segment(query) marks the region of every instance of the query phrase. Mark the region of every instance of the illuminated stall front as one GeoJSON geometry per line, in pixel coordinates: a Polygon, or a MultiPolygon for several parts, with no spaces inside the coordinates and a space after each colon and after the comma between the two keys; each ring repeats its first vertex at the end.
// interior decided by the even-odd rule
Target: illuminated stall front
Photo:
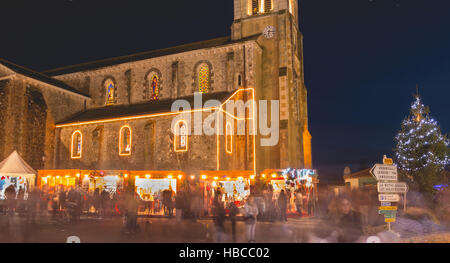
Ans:
{"type": "MultiPolygon", "coordinates": [[[[317,187],[319,182],[318,175],[316,170],[308,169],[297,169],[290,168],[282,170],[272,170],[266,169],[261,175],[272,186],[276,199],[279,195],[282,189],[283,190],[292,194],[299,190],[303,197],[303,207],[309,211],[314,210],[317,200],[317,187]]],[[[289,207],[294,211],[295,205],[291,204],[289,207]]],[[[294,202],[294,199],[292,195],[291,202],[294,202]]]]}
{"type": "Polygon", "coordinates": [[[251,185],[254,185],[255,177],[252,171],[201,171],[201,178],[204,190],[204,199],[205,209],[208,213],[212,213],[213,202],[214,198],[219,190],[222,195],[222,200],[227,208],[230,202],[234,202],[238,207],[242,207],[250,194],[251,185]]]}

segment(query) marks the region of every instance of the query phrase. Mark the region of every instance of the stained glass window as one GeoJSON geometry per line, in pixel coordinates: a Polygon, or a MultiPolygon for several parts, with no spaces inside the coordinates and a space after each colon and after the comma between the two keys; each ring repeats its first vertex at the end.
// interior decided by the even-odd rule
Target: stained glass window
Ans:
{"type": "Polygon", "coordinates": [[[153,75],[150,81],[151,87],[151,99],[154,100],[158,100],[159,98],[160,90],[159,83],[159,79],[158,75],[153,75]]]}
{"type": "Polygon", "coordinates": [[[254,15],[258,14],[259,8],[259,0],[252,0],[252,7],[251,5],[252,10],[252,14],[254,15]]]}
{"type": "Polygon", "coordinates": [[[131,130],[129,126],[123,126],[120,131],[119,146],[119,154],[122,155],[131,155],[131,130]]]}
{"type": "Polygon", "coordinates": [[[198,76],[198,80],[199,92],[202,93],[208,93],[210,81],[210,73],[208,65],[204,64],[199,69],[198,76]]]}
{"type": "Polygon", "coordinates": [[[105,82],[106,90],[107,94],[105,95],[107,96],[106,105],[110,105],[114,104],[115,100],[115,86],[112,80],[109,80],[105,82]]]}
{"type": "Polygon", "coordinates": [[[80,131],[75,131],[72,135],[71,155],[71,156],[73,159],[77,159],[81,158],[82,150],[82,135],[80,131]]]}
{"type": "Polygon", "coordinates": [[[174,144],[175,152],[184,152],[188,150],[188,132],[187,125],[185,121],[180,121],[176,124],[175,129],[175,137],[174,144]]]}

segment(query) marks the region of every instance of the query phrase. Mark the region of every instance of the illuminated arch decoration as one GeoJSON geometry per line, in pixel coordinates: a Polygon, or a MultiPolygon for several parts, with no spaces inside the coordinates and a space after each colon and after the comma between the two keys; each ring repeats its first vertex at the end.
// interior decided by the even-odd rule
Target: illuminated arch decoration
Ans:
{"type": "Polygon", "coordinates": [[[81,131],[77,130],[78,131],[73,132],[71,140],[71,158],[74,159],[81,159],[82,155],[82,135],[81,131]]]}
{"type": "Polygon", "coordinates": [[[104,84],[106,91],[106,105],[112,105],[115,103],[116,97],[116,88],[115,84],[112,79],[107,79],[104,84]]]}
{"type": "Polygon", "coordinates": [[[154,74],[149,81],[150,85],[150,88],[151,100],[159,100],[160,90],[160,80],[158,75],[156,74],[154,74]]]}
{"type": "Polygon", "coordinates": [[[198,70],[198,91],[201,93],[208,93],[210,86],[210,69],[208,65],[206,64],[201,64],[198,70]]]}
{"type": "Polygon", "coordinates": [[[232,126],[230,122],[227,122],[226,127],[226,151],[228,154],[232,154],[233,150],[233,130],[232,126]]]}
{"type": "Polygon", "coordinates": [[[122,156],[127,156],[131,155],[132,149],[132,131],[129,125],[125,125],[120,128],[119,142],[119,155],[122,156]]]}
{"type": "Polygon", "coordinates": [[[177,152],[187,152],[188,150],[188,129],[187,122],[184,120],[180,120],[175,124],[174,145],[174,151],[177,152]]]}

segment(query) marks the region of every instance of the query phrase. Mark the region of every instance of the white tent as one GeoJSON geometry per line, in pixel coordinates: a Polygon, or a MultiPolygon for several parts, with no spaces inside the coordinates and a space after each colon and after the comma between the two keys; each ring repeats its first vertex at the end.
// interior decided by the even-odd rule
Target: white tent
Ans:
{"type": "Polygon", "coordinates": [[[33,188],[35,184],[35,180],[37,172],[24,161],[15,150],[11,155],[0,163],[0,198],[4,198],[4,192],[6,188],[12,185],[16,188],[16,192],[20,188],[24,188],[26,191],[33,188]]]}

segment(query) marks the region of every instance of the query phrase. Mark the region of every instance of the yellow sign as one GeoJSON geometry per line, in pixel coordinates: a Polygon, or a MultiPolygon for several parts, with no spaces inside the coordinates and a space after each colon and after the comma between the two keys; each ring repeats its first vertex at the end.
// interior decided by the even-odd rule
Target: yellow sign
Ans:
{"type": "Polygon", "coordinates": [[[384,164],[387,165],[393,165],[393,159],[391,158],[384,158],[383,161],[384,164]]]}
{"type": "Polygon", "coordinates": [[[396,222],[396,218],[385,218],[385,222],[388,223],[392,223],[396,222]]]}
{"type": "Polygon", "coordinates": [[[378,208],[380,209],[378,210],[392,210],[396,211],[397,210],[397,206],[382,206],[378,208]]]}

